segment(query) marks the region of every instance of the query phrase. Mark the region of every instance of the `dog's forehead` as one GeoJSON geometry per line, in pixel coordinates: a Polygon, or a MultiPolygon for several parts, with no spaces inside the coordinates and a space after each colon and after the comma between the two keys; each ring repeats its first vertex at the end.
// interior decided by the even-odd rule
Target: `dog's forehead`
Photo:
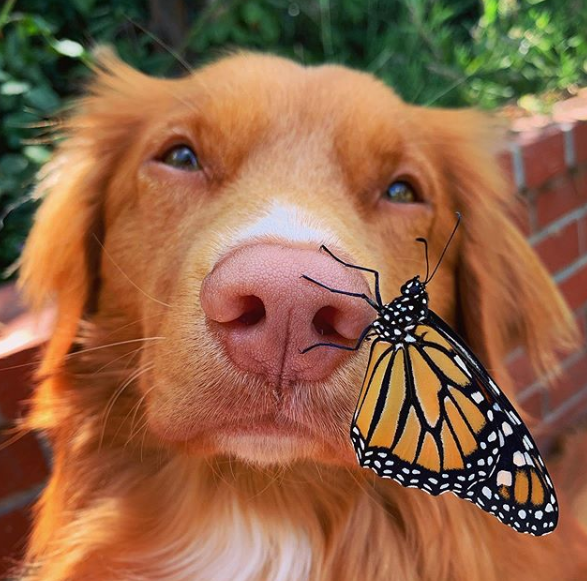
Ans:
{"type": "Polygon", "coordinates": [[[182,91],[188,99],[192,96],[204,106],[211,104],[229,106],[246,103],[247,107],[253,106],[266,113],[272,111],[302,113],[307,117],[314,113],[317,118],[323,118],[324,114],[336,115],[342,119],[346,114],[356,111],[372,116],[382,109],[401,106],[402,102],[388,86],[369,74],[337,65],[304,66],[284,58],[268,55],[257,55],[248,53],[227,57],[193,72],[183,83],[182,91]]]}
{"type": "Polygon", "coordinates": [[[325,152],[335,149],[341,157],[350,156],[354,164],[367,167],[369,160],[362,160],[362,156],[393,155],[403,149],[401,145],[410,134],[410,108],[385,84],[369,74],[334,65],[307,67],[279,57],[263,55],[243,54],[225,58],[196,71],[179,83],[174,94],[177,100],[172,113],[180,125],[186,122],[200,134],[200,144],[205,142],[213,149],[222,148],[226,155],[227,148],[249,155],[254,151],[274,149],[275,144],[281,143],[284,149],[313,147],[325,152]]]}

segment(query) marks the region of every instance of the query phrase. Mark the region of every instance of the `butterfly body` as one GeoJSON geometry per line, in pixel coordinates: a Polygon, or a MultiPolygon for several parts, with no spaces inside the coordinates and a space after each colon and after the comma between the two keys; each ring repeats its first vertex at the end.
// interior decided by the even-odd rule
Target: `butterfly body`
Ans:
{"type": "Polygon", "coordinates": [[[422,281],[416,276],[401,286],[401,294],[388,304],[381,301],[377,272],[343,262],[323,247],[334,258],[346,266],[375,273],[375,301],[367,297],[331,288],[306,276],[304,278],[330,291],[364,298],[377,311],[377,318],[365,330],[354,348],[321,342],[305,350],[325,346],[357,351],[366,337],[372,338],[370,355],[365,376],[351,424],[350,435],[359,464],[374,471],[379,477],[391,479],[406,487],[415,487],[435,496],[449,492],[471,502],[516,530],[538,536],[552,532],[557,525],[558,507],[552,482],[534,441],[515,409],[467,345],[428,305],[426,286],[431,276],[422,281]]]}
{"type": "Polygon", "coordinates": [[[418,324],[426,319],[428,312],[428,295],[424,285],[420,282],[419,277],[415,277],[402,286],[401,295],[380,309],[380,316],[372,325],[373,330],[384,340],[402,341],[410,337],[413,330],[418,324]]]}

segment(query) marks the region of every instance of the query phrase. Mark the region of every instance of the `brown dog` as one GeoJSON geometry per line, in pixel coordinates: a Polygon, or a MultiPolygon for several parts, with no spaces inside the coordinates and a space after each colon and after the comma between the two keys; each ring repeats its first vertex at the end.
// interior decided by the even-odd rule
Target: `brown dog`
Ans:
{"type": "Polygon", "coordinates": [[[40,384],[28,424],[49,434],[56,454],[52,478],[40,501],[23,575],[28,581],[250,581],[254,580],[549,581],[587,578],[583,533],[562,506],[561,524],[555,533],[543,539],[515,533],[475,507],[448,495],[436,498],[376,478],[357,467],[347,433],[369,349],[353,354],[330,349],[300,350],[324,338],[351,346],[374,315],[362,301],[328,293],[300,278],[304,273],[338,288],[367,294],[370,281],[318,251],[323,242],[342,257],[380,270],[384,299],[396,297],[400,284],[424,270],[423,250],[413,239],[425,235],[436,258],[460,209],[464,224],[429,289],[433,309],[461,331],[498,380],[506,383],[501,356],[516,341],[523,343],[536,361],[550,367],[555,349],[573,338],[573,322],[551,280],[507,215],[508,193],[491,151],[495,136],[484,117],[474,112],[425,109],[407,105],[371,76],[335,66],[305,68],[279,58],[246,54],[227,58],[178,81],[146,77],[107,55],[86,97],[68,123],[67,136],[40,187],[47,194],[24,254],[23,281],[36,306],[54,297],[58,308],[56,328],[42,364],[40,384]]]}

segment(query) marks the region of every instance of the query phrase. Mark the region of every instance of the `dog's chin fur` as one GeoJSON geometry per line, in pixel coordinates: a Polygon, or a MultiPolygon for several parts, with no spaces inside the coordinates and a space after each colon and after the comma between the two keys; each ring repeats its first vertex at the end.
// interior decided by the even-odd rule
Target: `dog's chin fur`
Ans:
{"type": "Polygon", "coordinates": [[[421,249],[413,239],[426,234],[432,254],[439,255],[459,209],[464,223],[430,286],[436,312],[459,328],[494,375],[507,387],[503,356],[515,341],[522,344],[535,362],[552,363],[555,352],[574,338],[574,321],[548,274],[511,220],[507,188],[489,144],[493,136],[483,115],[468,111],[429,110],[406,105],[372,77],[339,67],[305,68],[273,56],[235,55],[176,81],[148,78],[109,56],[103,58],[95,81],[74,117],[40,188],[46,195],[23,255],[22,280],[34,305],[57,302],[57,325],[45,352],[27,427],[46,432],[54,451],[54,469],[35,511],[34,526],[20,578],[26,581],[529,581],[577,581],[587,578],[586,536],[562,500],[558,531],[541,540],[516,533],[483,511],[449,494],[435,498],[376,477],[343,458],[350,423],[364,369],[360,353],[342,361],[333,374],[317,383],[287,383],[277,396],[262,374],[246,375],[228,359],[207,323],[197,295],[203,280],[229,246],[263,234],[287,244],[316,245],[331,240],[359,262],[380,269],[383,292],[392,293],[422,265],[421,249]],[[180,128],[202,147],[207,172],[182,172],[155,161],[180,128]],[[292,431],[219,433],[208,426],[239,425],[239,420],[275,414],[277,399],[292,431]],[[427,192],[427,204],[392,204],[381,197],[391,179],[403,179],[406,171],[427,192]],[[291,435],[303,421],[312,438],[291,435]]]}
{"type": "Polygon", "coordinates": [[[315,446],[301,438],[297,436],[259,435],[253,434],[246,434],[238,435],[225,434],[215,436],[218,451],[222,454],[231,455],[238,459],[257,466],[278,466],[290,464],[291,462],[305,458],[311,458],[315,446]]]}

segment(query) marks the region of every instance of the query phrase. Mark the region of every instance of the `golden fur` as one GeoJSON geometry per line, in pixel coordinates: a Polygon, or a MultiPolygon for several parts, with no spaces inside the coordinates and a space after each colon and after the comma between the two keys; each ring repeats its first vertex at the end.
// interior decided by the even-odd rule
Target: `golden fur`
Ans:
{"type": "Polygon", "coordinates": [[[517,534],[480,510],[449,495],[436,498],[377,479],[356,466],[347,433],[367,354],[352,355],[328,380],[306,385],[284,380],[279,389],[287,418],[314,431],[311,440],[216,438],[219,428],[271,409],[275,384],[232,366],[206,324],[197,296],[202,282],[217,260],[240,240],[247,229],[269,217],[264,239],[281,240],[282,231],[271,231],[271,218],[284,208],[296,207],[295,245],[318,247],[304,240],[305,233],[318,231],[356,261],[381,270],[383,296],[391,300],[402,282],[422,271],[422,250],[413,238],[426,235],[436,257],[460,209],[464,226],[429,289],[434,309],[461,330],[498,380],[507,386],[502,356],[515,342],[526,346],[537,364],[551,369],[556,349],[571,342],[575,333],[571,317],[552,281],[508,216],[509,194],[492,153],[496,133],[481,113],[409,107],[371,76],[336,66],[305,68],[276,57],[246,54],[229,57],[176,81],[147,78],[106,53],[86,96],[66,124],[65,137],[39,188],[45,198],[23,255],[22,282],[36,307],[54,299],[58,310],[56,328],[42,362],[39,384],[28,426],[47,432],[56,454],[52,477],[37,506],[34,529],[22,573],[26,581],[254,581],[354,581],[360,579],[395,581],[557,581],[587,578],[586,535],[562,504],[561,524],[555,533],[542,539],[517,534]],[[197,174],[173,171],[152,160],[174,143],[192,143],[205,169],[197,174]],[[425,195],[426,204],[393,205],[379,195],[397,177],[409,177],[425,195]]]}

